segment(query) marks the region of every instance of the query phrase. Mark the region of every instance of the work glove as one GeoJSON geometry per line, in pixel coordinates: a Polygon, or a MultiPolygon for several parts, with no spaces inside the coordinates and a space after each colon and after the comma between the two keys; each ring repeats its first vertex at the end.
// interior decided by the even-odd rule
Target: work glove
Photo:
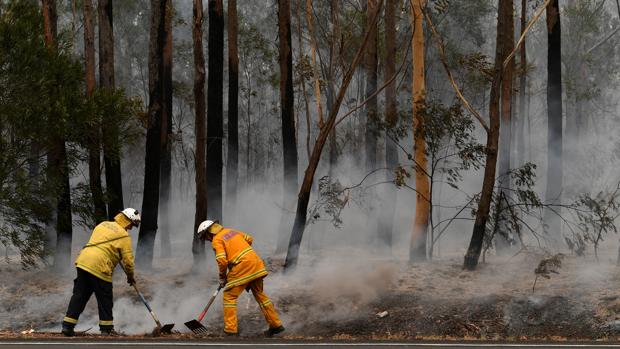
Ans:
{"type": "Polygon", "coordinates": [[[127,275],[127,282],[130,286],[134,286],[136,284],[136,280],[135,280],[133,275],[127,275]]]}
{"type": "Polygon", "coordinates": [[[220,277],[219,282],[219,286],[220,288],[224,288],[226,285],[227,281],[226,277],[220,277]]]}

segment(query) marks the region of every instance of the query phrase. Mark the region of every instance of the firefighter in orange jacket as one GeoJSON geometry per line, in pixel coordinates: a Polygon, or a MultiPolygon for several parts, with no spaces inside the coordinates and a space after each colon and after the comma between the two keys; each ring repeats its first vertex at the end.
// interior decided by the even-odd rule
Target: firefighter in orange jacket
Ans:
{"type": "Polygon", "coordinates": [[[135,284],[134,275],[134,257],[131,238],[128,232],[133,226],[138,227],[141,219],[138,211],[132,208],[127,208],[115,216],[113,221],[105,221],[97,225],[93,231],[88,243],[82,250],[76,260],[77,277],[74,281],[73,293],[65,316],[62,325],[62,332],[66,337],[75,335],[74,328],[90,297],[94,293],[97,300],[99,312],[99,326],[102,334],[114,334],[113,317],[112,309],[113,305],[112,274],[117,264],[122,261],[127,273],[127,282],[131,285],[135,284]]]}
{"type": "Polygon", "coordinates": [[[224,227],[216,221],[206,220],[198,227],[197,234],[200,239],[211,241],[219,271],[220,288],[224,289],[223,295],[224,331],[226,335],[238,335],[236,306],[239,295],[246,289],[251,290],[270,328],[264,332],[267,337],[271,337],[276,334],[282,332],[284,328],[272,303],[268,297],[263,291],[263,278],[268,275],[263,262],[251,246],[253,241],[251,236],[242,232],[224,227]]]}

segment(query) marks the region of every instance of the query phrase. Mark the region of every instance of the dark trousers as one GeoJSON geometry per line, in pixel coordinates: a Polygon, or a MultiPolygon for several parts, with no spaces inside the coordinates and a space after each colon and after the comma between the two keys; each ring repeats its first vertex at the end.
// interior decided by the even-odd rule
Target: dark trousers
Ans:
{"type": "Polygon", "coordinates": [[[77,323],[79,318],[92,294],[95,293],[98,305],[99,315],[99,323],[101,331],[109,331],[113,329],[113,290],[112,283],[103,280],[77,267],[77,276],[74,282],[73,294],[70,301],[63,323],[63,327],[69,327],[73,328],[77,323]]]}

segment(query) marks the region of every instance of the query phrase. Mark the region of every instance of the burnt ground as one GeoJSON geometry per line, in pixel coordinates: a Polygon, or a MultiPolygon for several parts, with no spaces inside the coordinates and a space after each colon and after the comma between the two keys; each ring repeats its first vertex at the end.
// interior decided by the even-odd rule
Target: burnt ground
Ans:
{"type": "MultiPolygon", "coordinates": [[[[302,272],[287,276],[277,273],[280,263],[271,261],[272,274],[265,281],[265,289],[275,303],[287,330],[284,337],[290,339],[339,339],[343,340],[396,339],[571,340],[618,340],[620,336],[620,292],[616,289],[620,280],[617,269],[610,261],[598,263],[579,257],[566,257],[558,275],[552,275],[550,279],[539,279],[533,293],[534,270],[542,255],[523,254],[511,259],[490,261],[474,272],[462,271],[459,258],[449,259],[413,266],[403,262],[383,261],[364,262],[364,267],[341,260],[312,263],[302,272]],[[380,312],[387,312],[387,316],[379,317],[380,312]]],[[[0,290],[0,338],[56,336],[71,290],[71,276],[53,277],[46,271],[22,271],[13,266],[3,266],[0,290]],[[20,333],[31,329],[35,332],[26,334],[20,333]]],[[[195,338],[182,323],[197,316],[215,284],[212,274],[197,278],[187,272],[172,274],[160,271],[140,274],[138,279],[164,323],[174,321],[179,332],[171,335],[176,338],[195,338]]],[[[115,277],[115,320],[117,329],[132,337],[148,336],[152,322],[130,289],[115,277]]],[[[242,338],[259,338],[266,325],[254,301],[244,293],[239,300],[239,325],[242,338]]],[[[222,337],[221,303],[219,299],[210,311],[205,322],[209,330],[207,337],[222,337]]],[[[91,301],[77,329],[95,326],[86,336],[96,339],[96,305],[91,301]]]]}

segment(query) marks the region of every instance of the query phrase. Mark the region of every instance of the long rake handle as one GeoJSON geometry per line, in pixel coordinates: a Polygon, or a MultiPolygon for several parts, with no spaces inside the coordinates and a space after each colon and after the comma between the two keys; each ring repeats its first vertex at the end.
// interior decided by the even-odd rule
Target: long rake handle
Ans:
{"type": "Polygon", "coordinates": [[[214,293],[210,299],[208,303],[200,315],[197,320],[200,322],[204,317],[217,296],[222,287],[218,287],[218,288],[214,293]]]}
{"type": "MultiPolygon", "coordinates": [[[[150,314],[156,323],[156,324],[158,328],[162,328],[162,326],[159,320],[141,292],[140,291],[135,283],[132,285],[141,300],[148,310],[150,314]]],[[[126,270],[125,267],[122,262],[119,262],[119,264],[126,275],[128,275],[126,270]]]]}

